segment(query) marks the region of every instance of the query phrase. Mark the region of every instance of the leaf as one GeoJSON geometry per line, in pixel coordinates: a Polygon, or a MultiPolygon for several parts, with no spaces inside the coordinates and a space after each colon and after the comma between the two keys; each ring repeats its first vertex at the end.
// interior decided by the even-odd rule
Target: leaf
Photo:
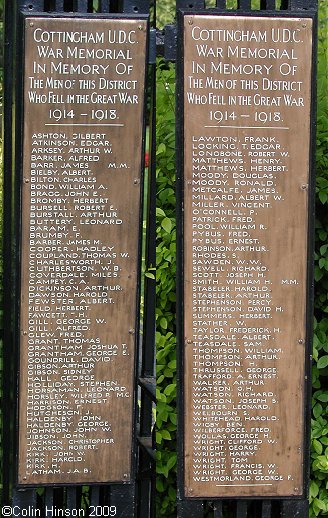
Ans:
{"type": "Polygon", "coordinates": [[[326,511],[326,504],[318,499],[316,497],[314,501],[314,502],[317,507],[321,510],[326,511]]]}
{"type": "Polygon", "coordinates": [[[312,480],[310,484],[310,496],[311,498],[315,498],[318,494],[319,492],[319,488],[315,481],[312,480]]]}
{"type": "Polygon", "coordinates": [[[327,252],[328,244],[324,244],[326,245],[322,245],[320,248],[320,254],[323,255],[327,252]]]}
{"type": "Polygon", "coordinates": [[[169,486],[168,492],[169,496],[174,503],[176,501],[176,497],[177,497],[175,488],[171,486],[169,486]]]}
{"type": "Polygon", "coordinates": [[[168,430],[164,429],[161,432],[162,438],[167,440],[171,440],[171,436],[168,430]]]}
{"type": "Polygon", "coordinates": [[[322,454],[323,448],[322,444],[316,439],[314,439],[312,443],[313,445],[314,450],[320,455],[322,454]]]}
{"type": "Polygon", "coordinates": [[[322,279],[323,275],[323,273],[316,265],[315,267],[315,271],[314,273],[315,281],[318,282],[322,279]]]}
{"type": "Polygon", "coordinates": [[[160,209],[162,208],[157,207],[156,210],[156,216],[161,216],[165,217],[166,215],[164,211],[165,210],[160,209]]]}
{"type": "Polygon", "coordinates": [[[172,423],[172,424],[176,425],[177,423],[177,414],[175,413],[171,413],[169,416],[170,420],[172,423]]]}
{"type": "Polygon", "coordinates": [[[173,453],[170,457],[167,463],[168,470],[172,469],[176,464],[177,462],[177,455],[173,453]]]}
{"type": "Polygon", "coordinates": [[[328,355],[327,355],[320,357],[318,361],[317,366],[318,369],[322,369],[328,366],[328,355]]]}
{"type": "Polygon", "coordinates": [[[157,444],[161,444],[162,442],[162,433],[158,431],[156,431],[156,442],[157,444]]]}
{"type": "Polygon", "coordinates": [[[171,395],[176,389],[176,384],[170,384],[165,388],[164,393],[166,395],[171,395]]]}
{"type": "Polygon", "coordinates": [[[163,482],[161,478],[157,477],[156,480],[156,488],[159,493],[161,493],[165,491],[165,488],[163,482]]]}
{"type": "Polygon", "coordinates": [[[316,418],[320,417],[321,413],[322,415],[322,410],[323,410],[321,405],[318,403],[314,406],[313,410],[313,414],[315,417],[316,418]]]}
{"type": "Polygon", "coordinates": [[[163,329],[167,329],[168,325],[167,324],[167,319],[164,317],[163,316],[160,320],[160,325],[163,329]]]}
{"type": "Polygon", "coordinates": [[[170,368],[166,368],[164,371],[164,376],[168,378],[173,378],[174,375],[171,369],[170,368]]]}
{"type": "Polygon", "coordinates": [[[157,149],[157,150],[156,154],[158,155],[162,153],[165,153],[166,149],[166,147],[164,143],[162,143],[164,142],[160,143],[157,149]]]}
{"type": "Polygon", "coordinates": [[[315,398],[322,402],[328,402],[328,393],[324,393],[319,395],[315,398]]]}
{"type": "Polygon", "coordinates": [[[161,225],[166,232],[169,233],[171,232],[172,228],[172,224],[170,219],[166,217],[162,220],[161,225]]]}

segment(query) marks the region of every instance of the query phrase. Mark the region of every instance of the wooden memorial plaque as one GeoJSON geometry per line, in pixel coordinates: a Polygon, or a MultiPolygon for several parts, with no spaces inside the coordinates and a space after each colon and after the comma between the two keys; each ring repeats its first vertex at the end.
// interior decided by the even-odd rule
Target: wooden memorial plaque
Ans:
{"type": "Polygon", "coordinates": [[[184,37],[183,52],[184,153],[183,176],[184,206],[184,336],[184,483],[186,497],[267,497],[298,496],[304,494],[304,471],[306,363],[310,354],[306,344],[310,129],[312,38],[312,19],[306,18],[194,15],[183,16],[184,37]]]}
{"type": "Polygon", "coordinates": [[[19,424],[19,485],[95,483],[129,481],[131,476],[135,395],[135,347],[138,325],[139,252],[144,115],[147,19],[124,19],[27,17],[25,23],[24,97],[21,266],[19,424]]]}

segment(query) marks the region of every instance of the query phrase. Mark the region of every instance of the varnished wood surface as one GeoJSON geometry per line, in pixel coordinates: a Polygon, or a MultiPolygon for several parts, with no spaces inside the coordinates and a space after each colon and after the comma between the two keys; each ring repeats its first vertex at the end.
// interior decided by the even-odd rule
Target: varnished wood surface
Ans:
{"type": "MultiPolygon", "coordinates": [[[[67,484],[129,481],[131,474],[133,420],[135,396],[135,350],[137,323],[138,264],[139,260],[141,177],[147,22],[143,20],[62,18],[27,18],[25,27],[24,132],[22,187],[22,222],[19,413],[19,484],[67,484]],[[30,241],[36,231],[47,236],[52,232],[58,241],[50,244],[51,254],[63,253],[63,261],[55,257],[55,264],[69,265],[65,271],[71,273],[73,264],[92,267],[74,274],[73,278],[52,277],[48,298],[33,310],[28,292],[43,295],[46,277],[43,273],[33,279],[37,264],[31,254],[35,252],[35,241],[30,241]],[[57,362],[42,375],[37,374],[35,352],[40,340],[46,340],[42,352],[46,358],[56,343],[64,368],[57,362]],[[61,134],[48,140],[72,140],[74,145],[44,145],[46,152],[36,152],[38,134],[61,134]],[[41,393],[45,397],[49,434],[42,432],[44,420],[36,411],[37,396],[41,393]],[[74,118],[67,115],[56,121],[49,112],[57,109],[68,112],[74,109],[74,118]],[[49,222],[55,211],[61,212],[65,209],[64,224],[49,222]],[[85,325],[80,332],[70,328],[67,335],[62,333],[69,323],[64,319],[73,319],[73,325],[85,325]],[[30,102],[31,90],[46,96],[46,102],[30,102]],[[76,181],[69,183],[63,171],[77,170],[76,181]],[[27,463],[36,456],[31,448],[40,448],[39,464],[27,463]],[[47,175],[36,177],[32,170],[44,170],[57,183],[51,183],[47,175]],[[48,313],[61,311],[60,320],[44,315],[46,305],[48,313]],[[48,436],[59,449],[59,453],[45,445],[48,436]],[[82,348],[68,353],[65,345],[77,346],[83,339],[82,348]],[[57,429],[59,415],[68,420],[67,426],[57,429]],[[48,57],[40,57],[39,45],[49,50],[48,57]],[[98,110],[107,111],[104,118],[95,117],[93,113],[98,110]],[[57,33],[76,34],[71,42],[57,33]],[[51,199],[48,193],[52,185],[59,194],[51,199]],[[118,95],[131,96],[127,102],[121,102],[118,95]],[[34,420],[31,434],[28,420],[31,416],[34,420]],[[70,80],[62,87],[55,80],[70,80]],[[40,202],[33,202],[34,193],[39,194],[40,202]],[[61,285],[65,286],[58,297],[56,289],[61,285]],[[98,297],[106,297],[107,303],[99,303],[98,297]],[[67,392],[59,393],[56,387],[67,388],[67,392]],[[123,87],[109,81],[124,81],[123,87]],[[31,77],[38,78],[42,83],[31,82],[31,77]],[[92,397],[88,382],[95,387],[92,397]],[[44,159],[33,159],[33,155],[42,155],[44,159]],[[55,414],[62,404],[62,414],[55,414]],[[30,373],[28,367],[29,352],[31,361],[30,373]],[[66,164],[73,158],[71,169],[66,164]],[[82,307],[78,312],[69,308],[82,307]],[[61,154],[62,161],[53,156],[61,154]],[[114,118],[111,110],[118,110],[114,118]],[[43,215],[35,218],[36,211],[43,215]],[[80,423],[89,422],[86,428],[80,423]],[[109,441],[96,443],[92,440],[109,441]],[[71,342],[63,340],[70,336],[71,342]]],[[[46,256],[47,245],[40,243],[40,265],[54,264],[46,256]]]]}
{"type": "Polygon", "coordinates": [[[310,109],[312,22],[308,19],[263,18],[189,15],[184,17],[184,378],[184,453],[184,476],[186,497],[196,497],[291,496],[303,493],[303,462],[306,306],[310,109]],[[237,138],[233,145],[242,152],[241,160],[232,161],[211,144],[216,137],[237,138]],[[208,150],[224,161],[216,163],[222,172],[215,177],[212,173],[220,170],[201,163],[202,169],[196,170],[194,158],[205,156],[208,150]],[[268,292],[267,310],[250,297],[238,298],[248,288],[258,293],[268,292]],[[230,210],[225,221],[234,226],[223,229],[220,218],[206,226],[210,214],[220,214],[219,209],[230,210]],[[256,172],[257,185],[237,184],[238,174],[256,172]],[[197,355],[207,341],[209,351],[207,368],[198,363],[197,355]],[[232,353],[232,361],[227,363],[211,358],[223,351],[232,353]],[[240,278],[238,265],[264,265],[260,272],[242,269],[240,278]],[[203,391],[194,384],[199,375],[215,372],[204,378],[203,391]],[[203,289],[201,303],[196,311],[196,284],[203,289]],[[197,263],[197,252],[209,253],[207,263],[197,263]],[[269,118],[266,123],[256,120],[255,112],[265,112],[269,118]],[[210,120],[210,111],[222,112],[222,120],[210,120]],[[273,48],[270,60],[253,53],[262,48],[261,55],[273,48]],[[258,150],[265,153],[254,162],[250,153],[258,150]],[[255,399],[263,399],[267,408],[257,409],[255,399]],[[203,171],[203,183],[196,184],[196,173],[203,171]],[[284,96],[291,96],[297,100],[289,107],[284,96]],[[255,332],[233,332],[237,328],[255,329],[255,332]],[[273,81],[290,81],[289,89],[273,81]],[[267,149],[258,138],[270,139],[267,149]],[[251,204],[245,208],[237,204],[246,200],[251,204]],[[216,313],[217,317],[209,321],[207,313],[216,313]],[[191,102],[193,94],[204,100],[191,102]],[[280,169],[270,170],[270,166],[284,166],[280,169]],[[228,389],[219,396],[219,387],[228,389]],[[222,61],[227,68],[217,69],[222,61]],[[222,455],[226,463],[217,463],[222,455]],[[251,313],[257,308],[258,319],[251,313]],[[208,272],[217,280],[214,285],[208,272]],[[254,403],[254,408],[241,406],[254,403]],[[254,81],[247,85],[240,80],[254,81]],[[237,98],[235,105],[231,97],[237,98]]]}

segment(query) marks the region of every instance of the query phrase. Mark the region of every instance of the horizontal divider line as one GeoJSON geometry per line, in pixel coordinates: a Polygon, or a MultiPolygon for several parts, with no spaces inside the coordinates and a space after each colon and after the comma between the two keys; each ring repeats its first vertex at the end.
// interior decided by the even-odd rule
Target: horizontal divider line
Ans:
{"type": "Polygon", "coordinates": [[[269,483],[266,483],[262,484],[221,484],[223,485],[216,484],[217,487],[249,487],[266,486],[270,486],[274,485],[269,483]]]}
{"type": "Polygon", "coordinates": [[[124,127],[124,124],[103,124],[85,123],[74,123],[70,124],[62,123],[45,123],[45,126],[109,126],[124,127]]]}
{"type": "Polygon", "coordinates": [[[222,125],[224,126],[216,125],[206,125],[205,128],[227,128],[246,129],[271,129],[288,130],[291,128],[287,127],[278,127],[272,126],[274,127],[266,126],[257,127],[255,126],[230,126],[222,125]]]}

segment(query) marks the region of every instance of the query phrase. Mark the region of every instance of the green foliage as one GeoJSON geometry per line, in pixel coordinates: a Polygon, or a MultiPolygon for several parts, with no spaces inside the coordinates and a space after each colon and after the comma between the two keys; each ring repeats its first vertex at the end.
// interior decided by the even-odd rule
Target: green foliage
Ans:
{"type": "MultiPolygon", "coordinates": [[[[167,24],[174,23],[175,16],[176,0],[164,0],[156,2],[156,8],[157,26],[160,30],[167,24]]],[[[227,9],[237,9],[238,4],[237,0],[227,0],[227,9]]],[[[216,5],[216,0],[205,0],[206,8],[214,8],[216,5]]],[[[260,0],[252,0],[252,9],[256,10],[260,9],[260,0]]],[[[277,9],[281,8],[280,7],[280,1],[278,0],[277,9]]]]}
{"type": "Polygon", "coordinates": [[[319,5],[318,68],[317,93],[317,131],[316,164],[317,173],[316,188],[316,219],[315,241],[316,245],[315,254],[315,314],[313,360],[313,386],[314,390],[312,404],[312,470],[310,490],[310,518],[328,515],[328,243],[328,214],[327,210],[328,198],[328,117],[327,94],[328,89],[327,74],[328,52],[327,30],[328,12],[325,0],[320,0],[319,5]]]}
{"type": "Polygon", "coordinates": [[[162,29],[166,24],[173,23],[175,14],[175,10],[176,0],[163,0],[156,3],[156,16],[157,22],[156,24],[158,28],[162,29]]]}
{"type": "Polygon", "coordinates": [[[157,331],[156,335],[157,349],[157,416],[156,421],[157,431],[156,435],[157,449],[157,477],[156,481],[158,498],[157,517],[164,516],[168,518],[176,515],[174,511],[176,496],[176,412],[175,408],[176,388],[176,363],[175,310],[176,296],[175,290],[176,260],[175,195],[174,187],[175,183],[175,129],[174,96],[175,77],[173,67],[167,67],[159,61],[157,79],[157,111],[156,115],[157,143],[157,207],[156,211],[157,225],[157,263],[156,267],[157,289],[157,331]]]}

